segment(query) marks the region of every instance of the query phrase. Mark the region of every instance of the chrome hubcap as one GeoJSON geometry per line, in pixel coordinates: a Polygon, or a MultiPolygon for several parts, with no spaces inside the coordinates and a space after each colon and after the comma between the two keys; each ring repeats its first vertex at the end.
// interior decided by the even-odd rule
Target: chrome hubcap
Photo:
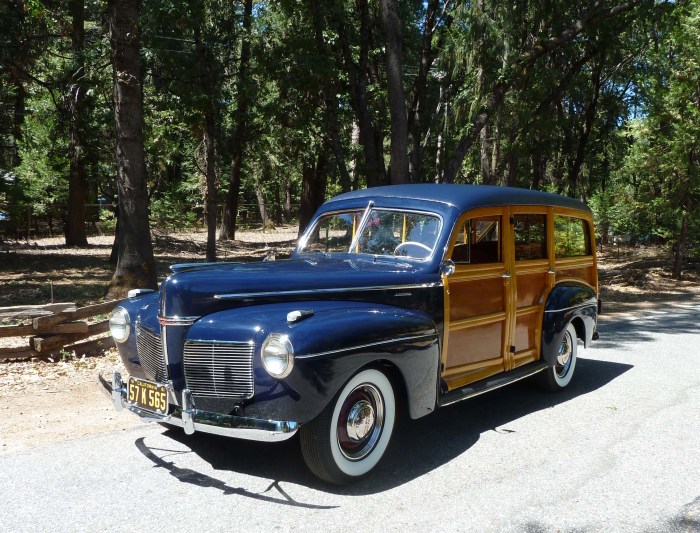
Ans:
{"type": "Polygon", "coordinates": [[[355,388],[346,398],[341,408],[337,423],[337,439],[340,451],[348,460],[357,461],[362,459],[371,453],[378,441],[381,435],[384,423],[384,408],[383,399],[378,389],[370,384],[364,384],[355,388]]]}
{"type": "Polygon", "coordinates": [[[556,361],[556,369],[557,375],[561,377],[565,376],[569,369],[571,361],[571,357],[573,352],[572,347],[572,340],[568,332],[566,332],[560,346],[556,361]]]}
{"type": "Polygon", "coordinates": [[[365,438],[371,431],[374,425],[375,415],[372,405],[367,400],[361,400],[352,407],[348,416],[347,425],[347,433],[350,440],[358,442],[365,438]]]}

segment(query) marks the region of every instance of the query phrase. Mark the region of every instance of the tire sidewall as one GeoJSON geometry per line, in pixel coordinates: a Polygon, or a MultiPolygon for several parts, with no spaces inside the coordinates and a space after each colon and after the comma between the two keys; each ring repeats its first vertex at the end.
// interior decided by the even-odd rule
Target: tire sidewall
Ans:
{"type": "Polygon", "coordinates": [[[375,369],[367,369],[357,374],[344,386],[337,399],[331,416],[329,432],[329,441],[332,458],[337,467],[342,473],[351,478],[357,478],[371,471],[381,459],[388,446],[394,426],[396,409],[394,392],[390,381],[383,373],[375,369]],[[346,458],[341,451],[338,443],[337,426],[342,406],[348,396],[354,389],[363,384],[370,384],[377,388],[384,403],[384,421],[380,437],[374,447],[366,457],[356,461],[352,461],[346,458]]]}
{"type": "Polygon", "coordinates": [[[565,375],[560,377],[556,370],[556,366],[552,367],[552,377],[557,387],[561,389],[565,388],[570,382],[573,376],[577,359],[577,343],[578,341],[576,331],[573,324],[569,323],[564,333],[565,337],[562,341],[568,336],[572,351],[571,356],[571,363],[565,375]]]}

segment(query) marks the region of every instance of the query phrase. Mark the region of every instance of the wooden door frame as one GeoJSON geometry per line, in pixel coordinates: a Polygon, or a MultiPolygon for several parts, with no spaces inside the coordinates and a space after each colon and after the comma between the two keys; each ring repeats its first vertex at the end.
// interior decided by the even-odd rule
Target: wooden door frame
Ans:
{"type": "MultiPolygon", "coordinates": [[[[513,247],[507,245],[513,237],[510,221],[510,208],[505,206],[472,209],[462,214],[453,228],[445,257],[452,257],[456,236],[467,220],[491,216],[500,216],[501,220],[499,237],[501,258],[501,263],[473,264],[456,263],[455,272],[449,276],[443,276],[444,296],[444,337],[441,355],[441,379],[447,383],[450,390],[466,384],[471,380],[459,380],[460,376],[483,369],[486,374],[495,374],[507,368],[514,325],[514,289],[512,283],[514,252],[513,247]],[[502,277],[504,285],[504,311],[486,314],[460,320],[453,324],[450,318],[450,282],[477,281],[481,279],[492,279],[496,277],[502,277]],[[501,343],[501,352],[499,357],[462,365],[448,369],[447,362],[451,330],[490,324],[503,321],[504,325],[501,343]],[[506,273],[510,278],[503,278],[506,273]]],[[[484,376],[479,374],[473,381],[480,379],[484,376]]]]}

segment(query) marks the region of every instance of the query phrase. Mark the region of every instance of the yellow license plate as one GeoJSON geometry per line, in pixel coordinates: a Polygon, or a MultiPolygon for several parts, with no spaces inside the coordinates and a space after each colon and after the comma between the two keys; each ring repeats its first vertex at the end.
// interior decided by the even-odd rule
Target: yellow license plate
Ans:
{"type": "Polygon", "coordinates": [[[145,380],[130,377],[128,383],[128,401],[140,408],[160,414],[167,415],[168,409],[168,399],[167,388],[165,385],[145,380]]]}

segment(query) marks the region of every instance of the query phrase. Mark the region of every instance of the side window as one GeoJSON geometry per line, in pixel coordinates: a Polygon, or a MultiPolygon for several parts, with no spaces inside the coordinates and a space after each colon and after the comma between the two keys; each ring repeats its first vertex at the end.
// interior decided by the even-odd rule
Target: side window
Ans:
{"type": "Polygon", "coordinates": [[[542,214],[518,214],[514,216],[515,261],[528,260],[547,259],[546,234],[546,215],[542,214]]]}
{"type": "Polygon", "coordinates": [[[501,216],[492,216],[490,217],[481,217],[468,220],[461,225],[455,239],[452,258],[455,263],[466,264],[476,264],[497,263],[501,262],[501,216]]]}
{"type": "Polygon", "coordinates": [[[555,216],[554,221],[555,257],[560,258],[584,256],[591,254],[590,234],[588,230],[588,223],[582,219],[564,216],[555,216]]]}

